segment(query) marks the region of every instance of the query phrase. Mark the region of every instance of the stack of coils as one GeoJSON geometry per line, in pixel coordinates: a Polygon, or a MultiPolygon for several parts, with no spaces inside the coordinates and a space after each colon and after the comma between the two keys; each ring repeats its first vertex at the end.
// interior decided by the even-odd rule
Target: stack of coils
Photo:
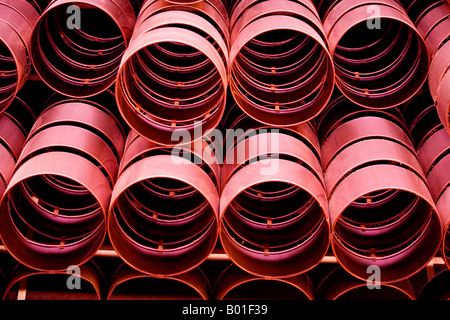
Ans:
{"type": "Polygon", "coordinates": [[[324,277],[317,288],[316,299],[321,300],[357,300],[363,297],[367,297],[372,300],[381,300],[385,299],[396,300],[416,300],[416,293],[409,279],[402,280],[398,282],[382,285],[373,283],[374,289],[378,288],[377,290],[369,289],[368,284],[371,281],[363,281],[352,276],[341,267],[338,267],[324,277]]]}
{"type": "Polygon", "coordinates": [[[109,289],[106,298],[108,300],[115,300],[130,299],[130,295],[134,299],[144,300],[149,299],[169,299],[176,300],[180,299],[199,300],[209,300],[211,296],[211,290],[208,278],[205,275],[200,268],[196,268],[180,275],[164,277],[163,279],[154,277],[140,272],[132,268],[126,264],[122,264],[113,275],[109,289]]]}
{"type": "Polygon", "coordinates": [[[405,106],[403,113],[412,133],[418,157],[428,181],[431,193],[436,204],[443,228],[442,255],[447,266],[450,270],[450,208],[448,204],[450,200],[450,173],[448,169],[450,165],[450,137],[439,119],[433,102],[428,91],[424,90],[421,94],[418,95],[405,106]]]}
{"type": "Polygon", "coordinates": [[[312,119],[325,107],[331,96],[334,84],[334,68],[328,47],[328,43],[318,13],[311,1],[284,1],[267,0],[263,1],[243,0],[234,4],[230,18],[231,39],[230,60],[230,85],[231,91],[239,107],[251,117],[265,124],[280,126],[288,126],[298,124],[312,119]]]}
{"type": "Polygon", "coordinates": [[[12,177],[17,160],[18,160],[29,131],[36,120],[34,112],[30,108],[24,101],[17,97],[16,97],[8,108],[0,117],[0,196],[3,195],[12,177]]]}
{"type": "Polygon", "coordinates": [[[427,78],[429,62],[426,44],[402,6],[396,0],[383,0],[377,1],[365,0],[361,1],[345,0],[315,0],[330,46],[330,50],[336,70],[336,84],[343,94],[355,103],[366,107],[378,109],[396,106],[408,100],[420,89],[427,78]]]}
{"type": "Polygon", "coordinates": [[[22,88],[30,73],[31,69],[30,51],[31,49],[31,37],[32,31],[39,17],[38,13],[33,6],[25,1],[9,0],[2,0],[0,3],[0,112],[5,111],[13,101],[18,91],[22,88]]]}
{"type": "Polygon", "coordinates": [[[442,1],[432,0],[426,0],[424,1],[415,1],[405,7],[420,32],[426,41],[431,62],[428,83],[431,95],[435,103],[438,115],[446,130],[450,135],[450,120],[449,116],[450,110],[450,70],[450,37],[450,5],[442,1]]]}
{"type": "Polygon", "coordinates": [[[128,0],[105,1],[101,0],[55,0],[50,3],[41,16],[33,31],[31,43],[32,49],[31,57],[36,71],[45,83],[53,89],[58,92],[71,97],[87,97],[95,95],[109,88],[115,81],[120,62],[131,36],[135,20],[135,15],[133,8],[128,0]]]}
{"type": "Polygon", "coordinates": [[[112,113],[98,102],[83,100],[66,99],[49,105],[38,117],[28,136],[16,165],[14,173],[2,199],[2,205],[0,209],[0,233],[1,239],[6,248],[18,261],[31,268],[44,271],[53,270],[65,270],[71,265],[80,265],[89,260],[101,246],[106,234],[106,215],[124,146],[125,134],[121,126],[112,113]]]}
{"type": "Polygon", "coordinates": [[[161,0],[147,0],[142,6],[129,47],[126,51],[121,63],[116,85],[116,97],[122,116],[132,128],[142,136],[154,142],[173,146],[179,142],[174,140],[173,135],[179,132],[189,133],[191,140],[200,139],[208,130],[216,127],[220,121],[226,104],[228,53],[228,18],[226,9],[220,0],[203,1],[193,4],[173,3],[161,0]],[[197,128],[200,133],[194,133],[197,128]]]}
{"type": "Polygon", "coordinates": [[[219,173],[218,161],[206,156],[214,151],[205,141],[200,140],[193,144],[174,149],[159,145],[143,138],[133,131],[130,130],[119,172],[119,177],[112,194],[108,224],[108,232],[111,243],[120,257],[132,267],[147,274],[159,276],[173,276],[189,271],[204,261],[212,251],[217,241],[218,211],[218,181],[219,173]]]}
{"type": "Polygon", "coordinates": [[[227,132],[226,139],[227,143],[221,179],[222,191],[220,201],[220,217],[221,221],[220,236],[222,246],[233,262],[243,269],[252,274],[265,277],[289,277],[305,272],[319,263],[328,249],[329,241],[328,207],[319,157],[320,151],[316,134],[310,123],[305,123],[283,129],[275,129],[258,123],[244,114],[238,117],[233,115],[233,110],[241,110],[235,105],[227,115],[232,124],[226,128],[241,129],[227,132]]]}
{"type": "Polygon", "coordinates": [[[269,299],[274,300],[314,300],[314,289],[311,281],[307,274],[302,274],[286,278],[275,278],[269,279],[252,275],[239,268],[232,263],[227,269],[225,269],[217,280],[214,290],[214,298],[217,300],[227,300],[246,299],[265,300],[269,299]]]}
{"type": "Polygon", "coordinates": [[[434,201],[429,191],[427,181],[415,152],[415,148],[401,114],[396,108],[385,110],[371,110],[359,107],[339,94],[329,106],[318,121],[318,132],[322,150],[322,163],[329,202],[330,221],[332,228],[332,249],[339,263],[350,273],[363,280],[368,279],[367,268],[372,265],[381,268],[381,283],[390,283],[402,280],[416,273],[430,261],[438,251],[442,237],[441,225],[434,201]]]}
{"type": "Polygon", "coordinates": [[[400,2],[402,3],[410,18],[416,26],[418,31],[422,36],[426,43],[431,61],[434,56],[440,47],[447,41],[450,34],[450,7],[446,2],[437,0],[429,0],[411,1],[401,0],[400,2]]]}

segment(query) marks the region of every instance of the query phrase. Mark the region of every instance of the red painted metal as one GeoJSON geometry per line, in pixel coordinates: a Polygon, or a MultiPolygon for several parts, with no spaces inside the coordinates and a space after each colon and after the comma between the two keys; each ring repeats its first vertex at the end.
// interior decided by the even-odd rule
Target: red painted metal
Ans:
{"type": "Polygon", "coordinates": [[[450,177],[448,168],[450,164],[450,138],[443,125],[439,120],[435,107],[428,91],[424,90],[407,105],[404,108],[403,112],[408,120],[411,132],[415,133],[414,138],[416,144],[417,154],[427,179],[442,225],[442,233],[443,235],[441,247],[442,256],[448,268],[450,269],[450,208],[448,204],[450,200],[450,177]]]}
{"type": "Polygon", "coordinates": [[[393,283],[384,284],[378,289],[368,289],[367,282],[356,278],[347,273],[342,267],[338,267],[328,274],[320,283],[317,289],[317,294],[316,298],[319,300],[343,300],[347,299],[352,300],[364,297],[371,300],[395,299],[402,300],[416,300],[416,293],[411,283],[408,279],[393,283]]]}
{"type": "Polygon", "coordinates": [[[34,113],[24,101],[17,97],[16,97],[12,103],[4,113],[0,117],[0,138],[1,142],[0,147],[0,175],[2,183],[0,185],[0,195],[1,197],[10,181],[13,174],[17,159],[19,158],[21,152],[30,128],[30,124],[34,122],[36,118],[34,113]]]}
{"type": "Polygon", "coordinates": [[[39,19],[33,31],[31,46],[32,50],[31,56],[36,72],[45,83],[56,91],[71,97],[87,97],[95,95],[107,89],[114,83],[119,66],[121,58],[131,37],[135,20],[133,8],[128,0],[103,1],[99,0],[80,0],[75,2],[68,0],[53,0],[47,7],[39,19]],[[79,27],[69,29],[66,24],[74,19],[67,10],[73,3],[80,8],[79,27]]]}
{"type": "Polygon", "coordinates": [[[322,116],[319,122],[319,134],[322,138],[322,163],[329,202],[330,218],[332,229],[332,249],[339,263],[350,273],[362,280],[367,279],[367,267],[374,265],[381,268],[381,280],[382,284],[395,282],[405,279],[418,272],[433,258],[439,248],[442,237],[441,224],[434,201],[428,188],[428,183],[416,155],[414,145],[409,138],[406,125],[398,120],[398,111],[369,111],[363,108],[353,108],[347,112],[346,107],[350,102],[341,96],[331,103],[329,109],[322,116]],[[335,123],[330,130],[330,122],[335,123]]]}
{"type": "Polygon", "coordinates": [[[33,28],[40,16],[33,6],[25,1],[9,0],[4,0],[0,2],[0,99],[0,113],[6,110],[13,101],[18,92],[24,85],[31,71],[30,55],[31,45],[31,35],[33,28]]]}
{"type": "Polygon", "coordinates": [[[28,267],[39,270],[65,270],[70,265],[79,265],[89,260],[102,244],[106,234],[105,221],[109,202],[124,144],[124,134],[119,123],[109,111],[100,105],[89,101],[66,99],[50,105],[38,118],[30,132],[16,165],[14,173],[3,196],[0,211],[0,236],[5,247],[14,257],[28,267]]]}
{"type": "Polygon", "coordinates": [[[419,300],[429,301],[444,300],[450,300],[450,270],[445,269],[441,271],[437,274],[429,281],[425,285],[421,290],[418,297],[419,300]]]}
{"type": "Polygon", "coordinates": [[[200,144],[199,148],[186,146],[182,148],[184,156],[180,156],[181,148],[177,154],[171,154],[172,149],[158,145],[143,138],[131,131],[128,138],[122,163],[120,168],[119,177],[113,191],[108,220],[108,230],[111,243],[120,257],[132,267],[144,273],[159,276],[173,276],[189,271],[205,260],[213,250],[217,240],[218,212],[219,197],[217,187],[218,179],[217,162],[205,160],[204,155],[210,154],[208,143],[200,144]]]}
{"type": "Polygon", "coordinates": [[[230,61],[230,87],[237,104],[249,116],[265,124],[280,126],[290,126],[310,120],[317,115],[326,105],[331,95],[334,84],[334,68],[329,51],[326,37],[314,5],[309,1],[280,1],[268,0],[264,1],[244,0],[236,3],[231,12],[230,22],[231,38],[230,61]]]}
{"type": "Polygon", "coordinates": [[[328,249],[329,241],[328,207],[319,160],[316,154],[317,137],[309,122],[276,132],[271,131],[263,132],[258,130],[271,128],[248,119],[243,114],[234,124],[235,128],[250,129],[257,135],[251,136],[247,134],[237,137],[237,142],[227,153],[224,159],[224,168],[222,172],[222,191],[220,201],[220,218],[221,222],[220,235],[222,246],[233,262],[243,269],[252,274],[265,277],[285,277],[297,275],[311,269],[320,262],[328,249]]]}
{"type": "Polygon", "coordinates": [[[412,97],[420,89],[427,78],[429,64],[426,43],[410,19],[402,6],[396,0],[368,1],[356,1],[348,0],[322,1],[316,0],[317,5],[330,46],[330,50],[336,69],[336,84],[343,94],[352,101],[362,106],[375,109],[388,108],[399,105],[412,97]],[[381,26],[377,29],[373,19],[380,19],[381,26]]]}
{"type": "Polygon", "coordinates": [[[167,145],[174,145],[179,142],[172,135],[189,132],[191,141],[199,139],[210,129],[214,129],[220,121],[225,107],[228,82],[227,70],[228,60],[228,18],[226,9],[219,0],[204,1],[193,4],[174,4],[160,0],[148,0],[142,6],[130,44],[123,57],[117,79],[116,97],[122,116],[133,129],[148,140],[167,145]]]}

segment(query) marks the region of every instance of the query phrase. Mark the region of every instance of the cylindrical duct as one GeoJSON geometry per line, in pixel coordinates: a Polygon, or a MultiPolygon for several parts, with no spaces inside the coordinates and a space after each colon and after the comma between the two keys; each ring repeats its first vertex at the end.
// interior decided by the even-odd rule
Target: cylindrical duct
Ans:
{"type": "Polygon", "coordinates": [[[13,271],[6,289],[3,295],[3,300],[17,300],[18,298],[28,300],[102,300],[105,281],[101,272],[94,262],[90,261],[82,266],[68,266],[67,270],[59,271],[38,271],[28,268],[22,264],[18,264],[13,271]],[[24,281],[27,283],[25,295],[20,297],[19,295],[23,295],[19,284],[24,281]],[[71,290],[67,284],[68,282],[74,286],[71,290]],[[72,277],[72,279],[67,278],[72,277]]]}
{"type": "Polygon", "coordinates": [[[115,81],[120,62],[132,34],[135,18],[133,8],[128,0],[105,1],[101,0],[53,0],[44,11],[34,29],[32,37],[32,52],[31,57],[36,71],[45,83],[56,91],[71,97],[87,97],[95,95],[109,88],[115,81]]]}
{"type": "Polygon", "coordinates": [[[336,70],[336,84],[343,94],[357,104],[365,107],[377,109],[388,108],[398,105],[411,98],[420,89],[427,78],[429,61],[426,44],[402,6],[395,0],[364,1],[341,0],[315,0],[330,46],[330,50],[336,70]]]}
{"type": "Polygon", "coordinates": [[[329,106],[318,122],[325,182],[329,201],[330,221],[332,228],[332,249],[339,263],[350,273],[359,279],[367,280],[367,267],[374,266],[381,268],[381,284],[396,282],[415,274],[433,258],[440,246],[442,232],[440,221],[434,201],[430,193],[425,175],[418,160],[407,128],[398,110],[394,108],[384,111],[369,110],[359,107],[342,96],[337,96],[329,106]]]}
{"type": "MultiPolygon", "coordinates": [[[[320,283],[317,289],[316,299],[321,300],[403,300],[416,300],[416,295],[413,287],[411,283],[408,279],[399,282],[382,285],[378,283],[373,283],[370,281],[362,281],[352,276],[341,267],[338,267],[327,275],[320,283]]],[[[373,274],[371,269],[367,276],[368,278],[373,274]]]]}
{"type": "Polygon", "coordinates": [[[173,276],[189,271],[204,261],[213,250],[217,240],[218,182],[218,161],[214,160],[212,148],[202,140],[178,149],[173,149],[155,144],[137,135],[134,131],[130,131],[120,168],[118,180],[113,191],[108,221],[108,230],[111,243],[121,258],[135,269],[148,274],[160,276],[173,276]]]}
{"type": "Polygon", "coordinates": [[[430,68],[430,75],[428,79],[428,83],[432,97],[435,103],[438,115],[448,134],[450,134],[450,89],[450,41],[447,41],[436,53],[432,61],[430,68]]]}
{"type": "Polygon", "coordinates": [[[228,77],[227,73],[228,57],[228,21],[226,9],[220,0],[203,1],[193,4],[174,4],[161,0],[147,0],[142,6],[129,46],[121,62],[116,85],[116,97],[122,116],[133,129],[148,140],[167,145],[174,145],[178,143],[178,137],[187,135],[190,141],[200,139],[207,130],[215,128],[220,121],[225,107],[228,77]]]}
{"type": "Polygon", "coordinates": [[[0,115],[0,181],[0,197],[3,196],[7,186],[8,185],[13,174],[16,163],[20,155],[28,133],[35,121],[35,114],[25,102],[19,98],[16,97],[6,111],[0,115]]]}
{"type": "Polygon", "coordinates": [[[230,18],[231,38],[230,61],[230,85],[231,91],[239,107],[252,118],[269,125],[286,126],[298,124],[312,119],[325,107],[332,93],[334,84],[334,69],[326,37],[316,10],[311,1],[245,0],[236,3],[232,10],[230,18]]]}
{"type": "Polygon", "coordinates": [[[406,10],[410,18],[416,26],[417,29],[426,43],[431,61],[439,48],[447,41],[450,34],[450,7],[448,3],[438,0],[428,0],[416,1],[400,0],[406,10]]]}
{"type": "Polygon", "coordinates": [[[221,221],[220,236],[222,246],[233,262],[243,269],[252,274],[265,277],[289,277],[305,272],[319,263],[328,249],[329,239],[328,207],[318,153],[319,148],[316,133],[309,122],[285,129],[276,129],[259,124],[244,114],[236,118],[229,112],[230,122],[237,119],[226,133],[226,152],[222,174],[222,190],[220,202],[220,217],[221,221]]]}
{"type": "Polygon", "coordinates": [[[408,103],[404,108],[403,112],[413,134],[413,138],[415,143],[418,157],[428,181],[431,193],[436,204],[438,213],[441,221],[443,234],[442,249],[442,256],[448,268],[450,269],[450,208],[449,204],[450,198],[450,175],[448,169],[450,165],[450,137],[439,120],[435,107],[428,91],[424,91],[408,103]]]}
{"type": "Polygon", "coordinates": [[[39,15],[35,8],[26,1],[8,0],[4,0],[0,2],[0,113],[4,111],[13,101],[18,91],[22,88],[28,77],[31,70],[30,49],[31,51],[31,37],[33,28],[38,20],[39,15]]]}
{"type": "Polygon", "coordinates": [[[97,251],[105,238],[106,230],[106,216],[111,195],[124,145],[124,133],[119,123],[111,113],[101,105],[90,101],[69,99],[60,101],[49,106],[39,116],[30,132],[16,165],[14,173],[2,199],[2,205],[0,209],[0,236],[5,247],[15,258],[28,267],[39,270],[65,270],[70,265],[79,265],[90,259],[97,251]]]}
{"type": "Polygon", "coordinates": [[[244,271],[232,263],[227,269],[225,269],[217,280],[214,291],[214,298],[217,300],[224,300],[229,299],[233,300],[240,299],[263,300],[314,300],[314,289],[310,279],[306,274],[303,274],[287,278],[273,278],[269,279],[252,275],[244,271]]]}
{"type": "Polygon", "coordinates": [[[107,300],[147,300],[168,300],[166,299],[177,300],[198,299],[207,300],[210,298],[211,292],[209,281],[204,274],[198,267],[190,271],[176,276],[163,277],[155,278],[131,268],[126,264],[122,264],[114,274],[107,294],[107,300]]]}
{"type": "Polygon", "coordinates": [[[430,68],[430,73],[428,79],[428,83],[432,97],[435,102],[439,117],[448,133],[450,134],[450,121],[449,117],[450,107],[450,72],[448,72],[450,65],[450,44],[448,40],[450,39],[450,4],[442,1],[433,0],[423,1],[409,1],[404,0],[404,5],[409,15],[416,25],[418,30],[426,42],[431,63],[430,68]]]}

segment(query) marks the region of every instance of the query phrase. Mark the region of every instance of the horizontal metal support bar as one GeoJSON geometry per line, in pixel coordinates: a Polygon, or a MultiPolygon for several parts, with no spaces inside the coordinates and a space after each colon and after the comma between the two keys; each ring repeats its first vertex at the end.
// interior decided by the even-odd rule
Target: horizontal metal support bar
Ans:
{"type": "MultiPolygon", "coordinates": [[[[214,250],[207,259],[207,261],[232,261],[227,254],[220,250],[214,250]]],[[[98,250],[94,257],[120,258],[114,249],[105,247],[98,250]]],[[[437,265],[444,265],[445,263],[442,257],[433,257],[426,267],[437,265]]],[[[333,256],[325,256],[321,261],[321,263],[338,263],[336,258],[333,256]]],[[[4,245],[0,245],[0,252],[7,252],[7,251],[4,245]]]]}

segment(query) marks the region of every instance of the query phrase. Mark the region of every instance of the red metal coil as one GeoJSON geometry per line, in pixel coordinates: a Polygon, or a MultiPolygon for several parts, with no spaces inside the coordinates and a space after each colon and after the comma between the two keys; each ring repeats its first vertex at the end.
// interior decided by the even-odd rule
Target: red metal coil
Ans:
{"type": "Polygon", "coordinates": [[[375,111],[362,108],[350,109],[348,113],[345,106],[352,103],[341,96],[335,99],[319,121],[319,134],[322,138],[322,163],[329,202],[330,218],[332,229],[332,247],[337,260],[349,273],[362,280],[367,279],[366,269],[372,265],[380,267],[382,284],[396,282],[415,274],[433,258],[439,248],[442,237],[441,224],[434,201],[428,188],[428,183],[416,155],[415,148],[405,125],[398,116],[398,111],[375,111]],[[330,122],[335,123],[330,130],[330,122]]]}
{"type": "Polygon", "coordinates": [[[449,135],[450,133],[450,119],[449,115],[450,111],[450,71],[450,41],[447,41],[436,53],[432,61],[430,68],[430,74],[428,81],[429,86],[432,97],[435,102],[436,107],[439,117],[449,135]]]}
{"type": "Polygon", "coordinates": [[[275,278],[269,279],[252,275],[244,271],[232,263],[228,268],[224,270],[217,280],[214,290],[214,298],[218,300],[225,300],[229,299],[234,300],[240,299],[263,300],[271,299],[276,300],[314,300],[314,289],[310,278],[305,274],[298,275],[293,277],[285,278],[275,278]]]}
{"type": "Polygon", "coordinates": [[[95,95],[107,89],[114,83],[120,63],[121,58],[131,37],[135,20],[133,8],[128,0],[103,1],[99,0],[80,0],[75,2],[68,0],[53,0],[47,7],[39,19],[33,31],[31,46],[31,57],[36,71],[45,83],[56,91],[71,97],[87,97],[95,95]],[[79,8],[79,20],[75,20],[77,12],[73,5],[79,8]],[[70,24],[80,22],[80,26],[74,26],[70,24]]]}
{"type": "Polygon", "coordinates": [[[222,245],[229,257],[241,268],[254,275],[266,277],[285,277],[297,275],[311,269],[321,261],[329,246],[328,206],[324,189],[322,173],[318,156],[318,141],[314,130],[308,122],[292,127],[280,130],[259,124],[243,115],[234,122],[234,128],[242,131],[228,131],[226,141],[234,142],[227,151],[222,172],[222,191],[220,201],[220,218],[221,222],[220,237],[222,245]]]}
{"type": "Polygon", "coordinates": [[[31,45],[31,36],[33,28],[40,16],[33,6],[25,1],[9,0],[4,0],[0,2],[0,99],[0,113],[4,111],[13,101],[18,91],[22,88],[30,73],[31,69],[30,55],[31,45]]]}
{"type": "Polygon", "coordinates": [[[450,196],[450,177],[448,168],[450,164],[450,137],[442,124],[439,120],[435,107],[428,91],[424,91],[412,100],[404,109],[404,114],[408,116],[410,124],[411,131],[417,133],[414,137],[416,143],[417,155],[428,181],[431,193],[436,204],[442,225],[443,240],[441,245],[442,251],[442,256],[448,268],[450,269],[450,210],[449,206],[450,196]]]}
{"type": "Polygon", "coordinates": [[[448,40],[450,37],[450,5],[442,1],[430,0],[428,1],[413,1],[406,7],[418,30],[426,42],[431,63],[430,68],[430,73],[428,79],[428,83],[432,97],[435,102],[439,117],[450,135],[450,121],[449,117],[450,109],[450,73],[448,72],[450,64],[450,45],[448,40]]]}
{"type": "Polygon", "coordinates": [[[30,124],[34,123],[35,119],[35,114],[24,101],[17,97],[16,97],[8,108],[0,117],[0,181],[0,197],[5,192],[6,188],[9,183],[14,171],[15,166],[21,152],[30,128],[30,124]]]}
{"type": "Polygon", "coordinates": [[[265,124],[281,126],[290,126],[310,120],[318,114],[326,105],[332,93],[334,84],[334,69],[325,33],[315,8],[311,1],[281,1],[267,0],[263,1],[246,0],[235,3],[230,18],[231,38],[230,61],[230,85],[231,91],[239,107],[251,117],[265,124]]]}
{"type": "Polygon", "coordinates": [[[94,262],[91,261],[79,267],[79,273],[72,272],[74,269],[69,268],[64,271],[37,271],[20,264],[15,267],[12,273],[3,295],[3,300],[16,300],[20,299],[29,300],[101,300],[103,296],[103,292],[105,284],[105,280],[100,270],[94,262]],[[80,288],[76,290],[70,290],[67,286],[68,277],[75,277],[80,279],[80,288]],[[26,287],[25,296],[21,296],[21,292],[20,283],[26,282],[26,287]]]}
{"type": "Polygon", "coordinates": [[[396,0],[366,1],[339,0],[331,1],[316,0],[317,5],[330,46],[330,50],[336,70],[336,84],[343,94],[355,103],[365,107],[377,109],[388,108],[399,105],[414,96],[426,80],[428,74],[429,60],[425,41],[409,18],[403,7],[396,0]],[[381,25],[377,26],[378,21],[381,25]]]}
{"type": "Polygon", "coordinates": [[[446,2],[435,0],[428,0],[422,1],[415,0],[413,1],[401,1],[412,21],[413,21],[426,43],[431,61],[439,48],[447,41],[450,34],[450,7],[446,2]]]}
{"type": "MultiPolygon", "coordinates": [[[[416,296],[415,291],[411,283],[408,279],[393,283],[382,285],[378,288],[369,289],[367,286],[367,282],[355,278],[345,271],[341,266],[335,269],[325,277],[323,279],[318,286],[316,295],[318,300],[357,300],[361,299],[372,300],[416,300],[416,296]]],[[[375,284],[369,283],[372,285],[378,285],[380,284],[375,284]]]]}
{"type": "Polygon", "coordinates": [[[124,144],[124,134],[119,123],[111,113],[99,104],[90,101],[69,99],[52,104],[39,116],[29,134],[16,165],[14,173],[2,198],[2,205],[0,209],[0,237],[7,250],[18,260],[28,267],[39,270],[65,270],[70,265],[79,265],[90,259],[100,247],[106,235],[106,218],[109,202],[124,144]]]}
{"type": "Polygon", "coordinates": [[[220,0],[203,1],[193,4],[174,4],[160,0],[147,0],[142,6],[129,47],[123,57],[117,79],[116,96],[122,116],[133,129],[148,140],[167,145],[174,145],[179,142],[173,137],[180,133],[188,133],[191,140],[199,139],[210,129],[214,129],[220,121],[225,107],[228,82],[227,70],[228,60],[228,17],[225,7],[220,0]]]}
{"type": "Polygon", "coordinates": [[[152,299],[164,300],[171,299],[190,299],[197,299],[208,300],[211,295],[211,290],[209,281],[204,274],[198,267],[190,271],[176,276],[163,277],[155,278],[134,269],[123,263],[113,275],[106,299],[109,300],[120,300],[137,299],[141,300],[152,299]]]}
{"type": "Polygon", "coordinates": [[[209,145],[205,143],[184,146],[175,152],[171,149],[151,142],[130,131],[119,173],[119,177],[113,191],[109,212],[108,225],[109,238],[118,255],[132,267],[147,274],[162,276],[173,276],[189,271],[205,260],[212,251],[217,241],[217,215],[219,198],[217,188],[219,174],[217,161],[205,159],[204,155],[209,154],[209,145]]]}

